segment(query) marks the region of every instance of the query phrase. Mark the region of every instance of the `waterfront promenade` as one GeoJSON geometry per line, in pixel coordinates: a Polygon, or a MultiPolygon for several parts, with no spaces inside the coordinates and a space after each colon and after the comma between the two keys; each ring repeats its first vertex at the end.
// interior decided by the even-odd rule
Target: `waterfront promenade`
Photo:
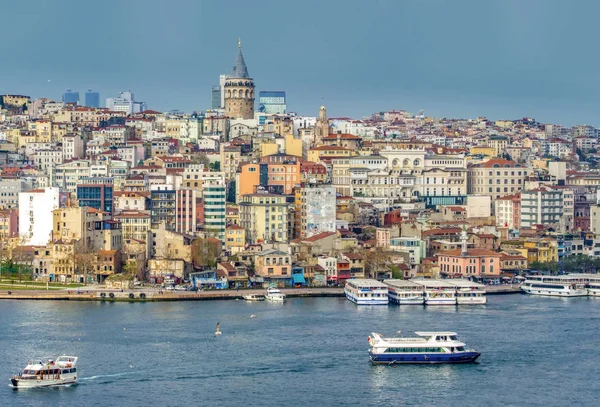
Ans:
{"type": "MultiPolygon", "coordinates": [[[[227,300],[242,300],[244,295],[255,294],[266,294],[266,289],[221,290],[213,290],[193,292],[189,291],[170,291],[148,288],[125,290],[104,289],[99,287],[84,287],[79,289],[49,290],[0,290],[0,299],[25,300],[60,300],[83,301],[172,301],[227,300]]],[[[307,297],[344,297],[344,288],[334,287],[323,287],[321,288],[299,288],[281,289],[288,298],[307,297]]],[[[522,293],[517,285],[486,286],[487,295],[510,294],[522,293]]]]}

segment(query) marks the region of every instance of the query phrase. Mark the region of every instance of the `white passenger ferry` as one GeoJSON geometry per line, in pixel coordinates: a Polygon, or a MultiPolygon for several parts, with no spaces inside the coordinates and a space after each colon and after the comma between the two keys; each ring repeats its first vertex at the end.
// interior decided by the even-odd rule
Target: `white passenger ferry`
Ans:
{"type": "Polygon", "coordinates": [[[388,305],[388,286],[376,280],[368,279],[348,279],[346,282],[344,291],[347,299],[358,305],[388,305]]]}
{"type": "Polygon", "coordinates": [[[600,298],[600,275],[598,274],[594,274],[596,275],[591,275],[588,277],[587,290],[589,296],[599,296],[600,298]]]}
{"type": "Polygon", "coordinates": [[[456,287],[444,280],[411,279],[413,280],[410,280],[421,285],[424,287],[425,305],[456,305],[456,287]]]}
{"type": "Polygon", "coordinates": [[[425,300],[424,295],[424,287],[417,283],[407,280],[389,279],[383,282],[388,286],[388,296],[390,302],[401,305],[423,305],[425,300]]]}
{"type": "Polygon", "coordinates": [[[77,356],[59,356],[56,360],[50,358],[38,360],[30,361],[22,372],[14,376],[10,379],[11,383],[14,388],[33,388],[38,387],[61,386],[77,383],[77,356]]]}
{"type": "Polygon", "coordinates": [[[473,304],[486,304],[487,300],[486,296],[485,285],[473,282],[466,279],[448,279],[447,282],[456,287],[456,302],[458,305],[473,304]]]}
{"type": "Polygon", "coordinates": [[[379,333],[372,333],[368,339],[370,347],[369,352],[369,359],[374,364],[429,364],[452,363],[467,363],[474,362],[481,354],[473,349],[467,349],[464,343],[459,341],[456,332],[416,332],[417,337],[407,338],[399,336],[384,339],[379,333]]]}
{"type": "Polygon", "coordinates": [[[264,298],[268,301],[281,303],[285,302],[286,297],[278,288],[274,287],[270,287],[267,289],[267,293],[264,298]]]}
{"type": "Polygon", "coordinates": [[[573,275],[550,276],[544,275],[536,275],[534,276],[528,276],[526,280],[521,284],[521,289],[525,292],[529,294],[548,296],[573,297],[588,295],[588,291],[581,276],[573,275]]]}

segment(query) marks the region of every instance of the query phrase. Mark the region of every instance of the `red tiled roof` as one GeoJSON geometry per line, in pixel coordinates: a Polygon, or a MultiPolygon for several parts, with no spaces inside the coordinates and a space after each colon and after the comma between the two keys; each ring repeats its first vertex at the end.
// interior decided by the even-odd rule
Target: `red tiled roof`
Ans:
{"type": "Polygon", "coordinates": [[[336,232],[323,232],[316,235],[312,236],[308,238],[303,239],[302,241],[307,242],[314,242],[333,235],[336,235],[336,232]]]}
{"type": "Polygon", "coordinates": [[[461,232],[461,228],[441,228],[437,229],[433,229],[421,232],[423,237],[428,236],[440,235],[449,234],[457,234],[461,232]]]}
{"type": "Polygon", "coordinates": [[[525,168],[522,165],[510,160],[503,159],[499,158],[495,158],[487,161],[483,163],[473,165],[470,167],[477,168],[495,168],[496,165],[501,168],[506,166],[511,167],[520,167],[525,168]]]}

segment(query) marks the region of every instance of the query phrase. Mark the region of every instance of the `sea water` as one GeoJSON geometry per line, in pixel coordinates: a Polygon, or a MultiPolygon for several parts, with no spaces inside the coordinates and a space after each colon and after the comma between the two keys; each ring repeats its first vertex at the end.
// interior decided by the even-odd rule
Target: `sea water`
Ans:
{"type": "Polygon", "coordinates": [[[489,296],[487,306],[357,306],[342,298],[315,298],[289,299],[283,304],[265,302],[219,301],[132,303],[45,301],[0,301],[0,381],[0,406],[185,406],[189,405],[234,406],[459,406],[512,405],[519,406],[596,405],[600,397],[600,298],[550,298],[522,295],[489,296]],[[368,360],[368,336],[372,331],[393,336],[399,329],[409,335],[416,331],[448,330],[457,332],[462,340],[483,353],[477,363],[466,365],[422,365],[372,366],[368,360]],[[61,355],[79,355],[79,384],[67,388],[12,390],[8,378],[23,368],[29,358],[61,355]],[[214,336],[217,321],[223,334],[214,336]]]}

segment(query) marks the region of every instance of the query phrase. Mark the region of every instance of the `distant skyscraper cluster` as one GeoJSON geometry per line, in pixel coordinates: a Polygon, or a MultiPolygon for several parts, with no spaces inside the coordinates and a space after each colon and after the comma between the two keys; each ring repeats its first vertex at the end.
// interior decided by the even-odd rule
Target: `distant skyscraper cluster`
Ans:
{"type": "Polygon", "coordinates": [[[85,105],[86,107],[99,108],[100,106],[100,96],[99,92],[92,91],[92,89],[88,89],[88,90],[85,94],[85,105]]]}
{"type": "MultiPolygon", "coordinates": [[[[100,97],[99,92],[92,91],[92,89],[88,89],[85,95],[84,106],[89,107],[96,108],[100,108],[100,97]]],[[[72,91],[71,89],[67,89],[67,91],[63,94],[62,99],[63,103],[68,104],[72,104],[79,105],[80,97],[78,91],[72,91]]]]}
{"type": "Polygon", "coordinates": [[[71,89],[67,89],[67,90],[63,95],[62,99],[63,103],[69,103],[78,104],[79,102],[79,92],[73,91],[71,89]]]}

